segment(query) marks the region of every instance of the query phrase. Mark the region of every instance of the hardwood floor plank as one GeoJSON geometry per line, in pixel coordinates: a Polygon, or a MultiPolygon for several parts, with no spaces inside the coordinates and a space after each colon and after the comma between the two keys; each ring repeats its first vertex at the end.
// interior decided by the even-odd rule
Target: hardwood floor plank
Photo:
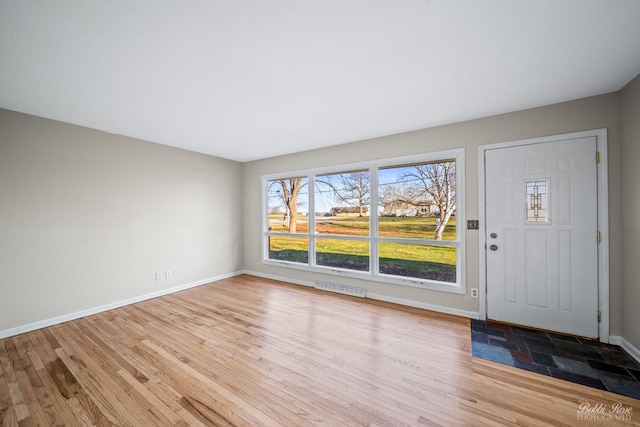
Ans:
{"type": "Polygon", "coordinates": [[[18,378],[19,370],[14,369],[11,359],[11,354],[15,354],[15,347],[11,339],[4,340],[2,348],[0,348],[0,364],[5,374],[5,379],[7,386],[8,393],[11,404],[11,418],[14,418],[18,422],[22,421],[30,416],[28,408],[24,401],[24,397],[19,384],[18,378]]]}
{"type": "Polygon", "coordinates": [[[44,364],[43,360],[49,360],[49,353],[53,351],[41,331],[36,331],[29,334],[25,334],[20,337],[30,340],[31,345],[29,353],[29,357],[42,386],[42,390],[37,395],[37,404],[39,405],[49,421],[42,425],[59,426],[70,426],[79,425],[73,414],[69,409],[66,399],[61,395],[57,385],[44,364]]]}
{"type": "MultiPolygon", "coordinates": [[[[182,356],[183,362],[210,378],[214,378],[217,382],[230,385],[236,395],[246,397],[253,396],[252,405],[281,425],[300,425],[303,419],[293,411],[294,407],[287,402],[279,398],[278,394],[273,392],[273,388],[266,389],[263,388],[264,380],[254,381],[252,368],[250,376],[246,374],[246,370],[232,369],[233,364],[231,360],[220,360],[216,353],[215,349],[202,345],[201,340],[194,336],[186,342],[182,340],[185,345],[172,341],[171,337],[164,334],[159,330],[150,329],[156,338],[160,338],[165,345],[182,356]]],[[[274,388],[278,384],[272,383],[274,388]]]]}
{"type": "Polygon", "coordinates": [[[180,376],[186,376],[190,381],[203,385],[206,389],[205,394],[200,390],[190,390],[183,396],[191,402],[196,402],[201,406],[205,407],[233,425],[276,425],[275,421],[259,411],[242,399],[224,382],[220,383],[204,375],[164,348],[160,345],[145,339],[142,343],[156,353],[165,364],[165,370],[181,374],[180,376]]]}
{"type": "Polygon", "coordinates": [[[9,407],[8,410],[5,411],[3,415],[0,419],[2,422],[3,427],[19,427],[19,423],[18,421],[14,410],[13,407],[9,407]]]}
{"type": "Polygon", "coordinates": [[[574,426],[613,425],[640,426],[640,401],[472,357],[469,319],[381,302],[338,295],[266,279],[242,275],[0,341],[0,421],[5,425],[83,425],[270,426],[574,426]],[[610,408],[617,402],[633,410],[630,420],[578,420],[578,410],[583,402],[610,408]]]}
{"type": "MultiPolygon", "coordinates": [[[[11,417],[15,416],[12,406],[12,403],[9,390],[7,377],[8,373],[5,375],[5,367],[0,358],[0,420],[9,419],[10,415],[11,417]]],[[[6,351],[4,347],[4,343],[0,341],[0,353],[6,351]]]]}
{"type": "MultiPolygon", "coordinates": [[[[296,355],[296,359],[301,368],[307,370],[317,368],[318,373],[314,375],[321,375],[328,379],[327,375],[326,375],[329,369],[329,366],[322,364],[314,366],[305,366],[306,360],[302,357],[297,357],[296,355]]],[[[333,374],[339,377],[343,377],[338,381],[334,381],[335,389],[339,389],[342,381],[346,382],[350,381],[353,382],[358,380],[352,375],[342,374],[339,369],[333,374]]],[[[284,346],[290,343],[281,342],[273,346],[275,348],[284,346]]],[[[277,360],[282,359],[281,354],[277,354],[272,357],[273,361],[277,360]]],[[[378,388],[370,384],[369,388],[374,390],[378,388]]],[[[332,357],[329,355],[327,360],[330,364],[332,357]]],[[[346,399],[346,395],[345,397],[337,400],[346,399]]],[[[266,354],[262,354],[263,359],[266,354]]],[[[399,421],[395,420],[396,425],[399,421]]],[[[394,407],[391,404],[390,407],[394,407]]],[[[236,316],[238,315],[236,312],[236,316]]]]}
{"type": "MultiPolygon", "coordinates": [[[[120,419],[120,423],[133,423],[138,425],[153,424],[162,425],[162,420],[158,420],[151,416],[144,406],[129,393],[130,386],[112,370],[116,367],[110,364],[104,353],[96,353],[94,346],[88,344],[81,334],[66,334],[57,337],[62,347],[56,351],[63,363],[78,381],[80,389],[73,394],[84,407],[87,414],[95,414],[97,419],[104,416],[112,423],[119,424],[115,420],[120,419]],[[95,393],[97,389],[101,393],[95,393]]],[[[72,325],[67,325],[70,329],[74,329],[72,325]]]]}

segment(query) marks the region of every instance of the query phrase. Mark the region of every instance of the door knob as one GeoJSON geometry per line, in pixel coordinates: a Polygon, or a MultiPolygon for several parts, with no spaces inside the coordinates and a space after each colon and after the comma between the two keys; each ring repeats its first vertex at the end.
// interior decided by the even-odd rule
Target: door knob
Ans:
{"type": "Polygon", "coordinates": [[[492,251],[496,251],[498,248],[498,246],[496,245],[491,245],[490,248],[492,251]]]}

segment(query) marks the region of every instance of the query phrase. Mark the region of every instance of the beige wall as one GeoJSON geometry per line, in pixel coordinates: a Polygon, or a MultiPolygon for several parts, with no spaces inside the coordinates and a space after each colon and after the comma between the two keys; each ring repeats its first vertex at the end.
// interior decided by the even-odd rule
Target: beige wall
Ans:
{"type": "MultiPolygon", "coordinates": [[[[640,83],[638,78],[621,92],[492,117],[242,164],[234,162],[0,109],[0,331],[230,273],[241,269],[303,281],[338,280],[334,277],[260,264],[261,175],[462,147],[466,157],[466,204],[468,220],[478,218],[477,176],[477,145],[601,128],[607,128],[609,138],[611,335],[621,335],[640,348],[640,313],[637,309],[640,301],[635,254],[640,253],[640,230],[632,213],[640,209],[636,188],[640,181],[640,175],[633,159],[640,158],[640,83]],[[156,282],[154,273],[172,269],[173,277],[156,282]],[[621,168],[627,197],[621,199],[621,168]],[[624,228],[625,242],[621,238],[621,223],[624,228]]],[[[340,278],[341,282],[367,288],[372,293],[472,312],[478,311],[478,300],[466,296],[354,279],[340,278]]],[[[466,231],[467,290],[478,285],[478,231],[466,231]]]]}
{"type": "Polygon", "coordinates": [[[640,209],[640,168],[637,162],[640,160],[640,76],[638,76],[622,90],[622,147],[621,151],[622,191],[623,197],[621,202],[622,220],[622,273],[623,325],[622,336],[636,348],[640,350],[640,265],[638,261],[640,254],[640,222],[638,221],[640,209]]]}
{"type": "Polygon", "coordinates": [[[244,164],[244,218],[245,222],[244,261],[245,269],[268,275],[281,276],[301,281],[330,280],[367,288],[369,292],[426,304],[434,304],[467,311],[478,312],[478,300],[469,296],[469,289],[478,285],[478,231],[466,231],[466,267],[467,296],[349,278],[330,276],[259,264],[260,252],[261,208],[261,175],[301,169],[319,167],[461,147],[465,149],[466,163],[466,215],[468,219],[478,219],[477,162],[477,149],[479,145],[566,133],[602,128],[608,128],[609,164],[611,258],[610,292],[611,314],[611,334],[619,335],[621,331],[621,289],[620,184],[620,93],[614,93],[580,100],[465,122],[363,141],[317,150],[251,162],[244,164]]]}
{"type": "Polygon", "coordinates": [[[240,184],[242,179],[242,167],[239,163],[0,109],[0,333],[5,330],[238,271],[241,267],[242,237],[240,184]],[[173,271],[173,278],[155,281],[155,272],[173,271]]]}

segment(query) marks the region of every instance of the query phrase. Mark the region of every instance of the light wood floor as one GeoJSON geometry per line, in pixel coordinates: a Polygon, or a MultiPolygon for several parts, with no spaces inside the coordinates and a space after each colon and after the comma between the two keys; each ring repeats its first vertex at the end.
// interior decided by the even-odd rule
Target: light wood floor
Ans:
{"type": "Polygon", "coordinates": [[[379,426],[460,425],[487,426],[507,425],[534,426],[640,425],[640,401],[473,358],[470,354],[470,327],[467,319],[367,300],[351,298],[244,275],[0,341],[0,418],[6,426],[57,425],[236,425],[277,426],[282,425],[379,426]],[[587,403],[608,413],[617,402],[632,410],[631,421],[606,421],[608,415],[596,414],[597,421],[577,420],[580,404],[587,403]]]}

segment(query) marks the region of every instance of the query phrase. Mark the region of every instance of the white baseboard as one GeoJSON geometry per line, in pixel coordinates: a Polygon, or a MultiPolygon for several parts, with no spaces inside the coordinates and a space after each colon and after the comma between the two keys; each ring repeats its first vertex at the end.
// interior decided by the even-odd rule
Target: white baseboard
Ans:
{"type": "MultiPolygon", "coordinates": [[[[367,292],[366,298],[417,308],[448,314],[475,319],[479,319],[479,313],[477,312],[458,309],[450,307],[431,304],[378,294],[367,292]]],[[[259,277],[310,287],[314,287],[316,283],[309,281],[305,281],[288,278],[288,277],[272,275],[258,272],[245,270],[243,273],[259,277]]]]}
{"type": "Polygon", "coordinates": [[[630,343],[622,336],[609,336],[609,343],[611,344],[618,345],[624,349],[627,353],[640,363],[640,350],[630,343]]]}
{"type": "Polygon", "coordinates": [[[315,283],[311,281],[306,281],[294,279],[282,276],[275,275],[258,272],[247,270],[243,270],[241,274],[245,274],[263,278],[294,284],[310,287],[315,287],[315,283]]]}
{"type": "Polygon", "coordinates": [[[173,293],[209,283],[232,277],[242,274],[242,272],[234,272],[174,287],[111,303],[47,319],[3,330],[0,330],[0,339],[9,337],[62,323],[113,309],[118,308],[173,293]]]}
{"type": "Polygon", "coordinates": [[[383,295],[370,293],[367,293],[367,298],[369,298],[392,303],[438,312],[448,314],[474,319],[479,319],[479,314],[478,312],[463,310],[451,307],[437,305],[410,300],[383,295]]]}

